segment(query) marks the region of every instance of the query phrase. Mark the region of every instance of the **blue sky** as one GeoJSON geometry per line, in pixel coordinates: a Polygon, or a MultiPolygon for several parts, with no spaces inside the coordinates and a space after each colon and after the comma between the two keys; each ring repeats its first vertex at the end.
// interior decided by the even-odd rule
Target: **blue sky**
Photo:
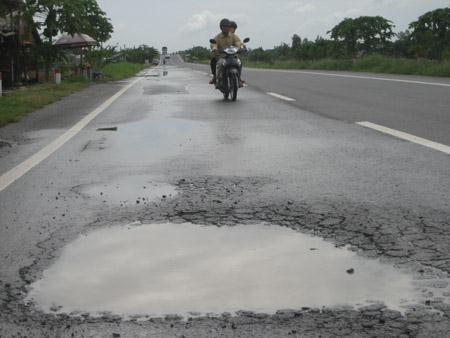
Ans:
{"type": "Polygon", "coordinates": [[[283,42],[290,43],[290,39],[295,32],[303,38],[314,39],[317,35],[326,36],[326,32],[346,17],[357,17],[361,15],[380,15],[394,22],[396,31],[405,30],[410,22],[427,11],[450,6],[450,0],[303,0],[261,0],[257,1],[239,0],[218,1],[214,0],[171,0],[159,1],[137,0],[120,1],[114,0],[97,0],[100,6],[111,19],[115,29],[112,39],[107,43],[131,46],[145,44],[159,48],[167,45],[170,52],[189,48],[195,45],[208,46],[208,40],[219,32],[218,22],[223,16],[235,20],[239,24],[238,35],[242,38],[251,37],[249,46],[253,48],[259,47],[270,48],[283,42]]]}

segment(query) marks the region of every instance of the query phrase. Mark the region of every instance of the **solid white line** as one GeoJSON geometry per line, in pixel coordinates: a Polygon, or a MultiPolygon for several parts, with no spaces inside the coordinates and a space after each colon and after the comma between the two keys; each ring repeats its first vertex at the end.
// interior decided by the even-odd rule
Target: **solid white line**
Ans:
{"type": "Polygon", "coordinates": [[[260,69],[251,68],[247,68],[246,71],[254,71],[252,70],[261,71],[266,71],[287,73],[298,74],[317,75],[321,76],[336,77],[357,79],[361,79],[383,81],[404,83],[425,85],[446,87],[450,87],[450,84],[444,83],[423,81],[409,80],[395,79],[391,78],[375,77],[368,76],[350,75],[332,73],[318,72],[313,72],[297,70],[260,69]]]}
{"type": "Polygon", "coordinates": [[[143,78],[139,78],[120,90],[120,91],[111,97],[96,109],[87,115],[63,134],[57,138],[38,152],[30,157],[26,160],[4,174],[0,176],[0,192],[7,188],[11,184],[21,177],[56,151],[68,141],[77,134],[88,124],[101,113],[106,109],[123,94],[130,88],[143,78]]]}
{"type": "Polygon", "coordinates": [[[418,144],[450,155],[450,146],[445,145],[422,138],[403,132],[393,129],[379,125],[369,122],[357,122],[356,124],[369,128],[376,130],[380,132],[394,136],[398,138],[418,144]]]}
{"type": "Polygon", "coordinates": [[[267,94],[272,96],[289,102],[292,102],[297,101],[295,99],[285,96],[275,93],[271,92],[267,92],[267,94]]]}

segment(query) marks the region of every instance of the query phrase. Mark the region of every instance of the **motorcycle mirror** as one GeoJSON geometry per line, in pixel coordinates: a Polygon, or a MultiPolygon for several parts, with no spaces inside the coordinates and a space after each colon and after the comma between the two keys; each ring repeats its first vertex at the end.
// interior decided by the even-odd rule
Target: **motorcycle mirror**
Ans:
{"type": "Polygon", "coordinates": [[[250,38],[246,38],[242,41],[245,43],[248,43],[250,40],[250,38]]]}
{"type": "Polygon", "coordinates": [[[216,44],[216,40],[215,39],[211,39],[208,41],[212,44],[216,44]]]}

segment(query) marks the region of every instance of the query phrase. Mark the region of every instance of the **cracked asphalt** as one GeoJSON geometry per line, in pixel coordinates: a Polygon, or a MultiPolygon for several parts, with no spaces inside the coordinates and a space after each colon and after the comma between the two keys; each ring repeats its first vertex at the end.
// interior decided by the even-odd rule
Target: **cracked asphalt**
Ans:
{"type": "MultiPolygon", "coordinates": [[[[77,135],[51,156],[0,193],[0,337],[423,337],[450,337],[450,294],[438,295],[433,290],[448,288],[450,268],[450,204],[449,156],[344,122],[318,116],[268,96],[251,86],[242,90],[236,103],[224,102],[207,84],[207,77],[176,64],[167,67],[168,76],[152,71],[77,135]],[[63,248],[78,236],[100,228],[129,224],[136,221],[147,223],[191,223],[215,226],[268,223],[321,237],[340,247],[347,246],[362,256],[379,259],[409,271],[422,285],[424,300],[400,313],[378,303],[358,309],[347,306],[314,308],[279,309],[275,314],[252,313],[244,309],[236,314],[206,315],[183,318],[175,314],[160,318],[140,316],[126,320],[109,312],[98,318],[88,313],[75,314],[47,313],[24,301],[30,284],[41,278],[44,270],[57,260],[63,248]],[[155,200],[144,198],[147,182],[173,185],[178,193],[172,196],[162,194],[155,200]],[[128,178],[133,187],[126,200],[108,199],[105,194],[112,185],[120,192],[128,178]],[[82,189],[96,185],[95,193],[88,194],[82,189]],[[96,129],[117,127],[116,131],[96,129]]],[[[3,174],[44,146],[123,87],[126,82],[95,85],[30,115],[18,123],[0,129],[0,169],[3,174]]]]}

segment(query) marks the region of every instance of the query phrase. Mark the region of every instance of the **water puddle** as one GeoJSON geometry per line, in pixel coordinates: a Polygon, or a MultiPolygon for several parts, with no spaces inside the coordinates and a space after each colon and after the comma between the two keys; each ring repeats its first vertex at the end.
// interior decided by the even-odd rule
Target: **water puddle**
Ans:
{"type": "Polygon", "coordinates": [[[124,162],[144,167],[179,156],[186,152],[189,153],[189,160],[197,155],[204,159],[205,151],[205,140],[211,133],[211,126],[207,123],[193,121],[182,119],[153,116],[136,122],[120,125],[119,132],[109,135],[108,142],[108,147],[111,151],[108,160],[113,165],[123,166],[124,162]]]}
{"type": "Polygon", "coordinates": [[[420,290],[414,285],[413,277],[389,265],[358,256],[350,250],[339,248],[318,238],[302,234],[286,228],[261,224],[230,227],[203,226],[187,224],[132,225],[98,230],[79,238],[65,247],[60,258],[43,274],[43,279],[32,284],[27,301],[33,301],[42,311],[60,313],[87,312],[94,316],[104,312],[125,316],[140,314],[154,316],[173,314],[187,316],[191,313],[212,313],[235,312],[239,310],[272,313],[279,309],[344,305],[361,306],[377,302],[385,303],[390,308],[400,310],[409,303],[421,300],[420,290]]]}
{"type": "Polygon", "coordinates": [[[171,198],[177,195],[176,187],[168,184],[150,180],[147,176],[126,176],[112,182],[89,185],[83,185],[75,188],[76,191],[86,197],[101,199],[103,203],[124,205],[139,204],[143,204],[162,199],[171,198]]]}
{"type": "Polygon", "coordinates": [[[187,94],[188,92],[185,86],[183,85],[177,84],[173,83],[175,84],[167,85],[155,84],[148,86],[144,87],[144,94],[147,95],[152,95],[173,94],[187,94]]]}

